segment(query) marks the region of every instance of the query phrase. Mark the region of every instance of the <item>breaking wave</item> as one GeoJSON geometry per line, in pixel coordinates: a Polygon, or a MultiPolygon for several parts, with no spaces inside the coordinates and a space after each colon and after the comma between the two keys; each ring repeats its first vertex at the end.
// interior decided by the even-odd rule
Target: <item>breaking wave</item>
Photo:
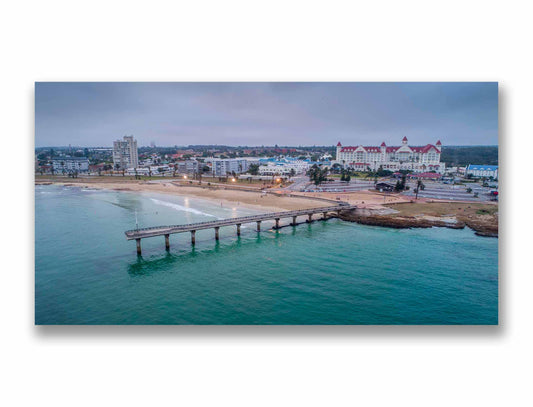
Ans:
{"type": "Polygon", "coordinates": [[[178,211],[188,212],[193,213],[198,215],[202,215],[212,217],[217,217],[214,215],[212,215],[195,209],[186,207],[181,205],[165,201],[157,200],[159,199],[150,198],[155,204],[169,207],[174,209],[178,211]]]}

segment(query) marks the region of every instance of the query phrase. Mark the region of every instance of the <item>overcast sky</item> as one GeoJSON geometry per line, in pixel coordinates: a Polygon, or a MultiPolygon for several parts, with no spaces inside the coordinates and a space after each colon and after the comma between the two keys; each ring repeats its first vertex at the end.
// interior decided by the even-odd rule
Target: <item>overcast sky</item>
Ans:
{"type": "Polygon", "coordinates": [[[423,145],[441,140],[444,145],[498,145],[498,83],[209,83],[36,83],[35,107],[36,121],[36,146],[112,146],[113,141],[125,135],[134,135],[140,147],[154,142],[159,146],[199,144],[248,145],[332,145],[340,141],[344,145],[379,145],[383,140],[389,145],[398,145],[406,135],[411,145],[423,145]]]}

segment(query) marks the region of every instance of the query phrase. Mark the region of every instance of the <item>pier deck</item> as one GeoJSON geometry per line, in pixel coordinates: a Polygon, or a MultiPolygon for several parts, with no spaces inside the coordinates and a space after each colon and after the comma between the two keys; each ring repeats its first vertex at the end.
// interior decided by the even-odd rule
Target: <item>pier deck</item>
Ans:
{"type": "Polygon", "coordinates": [[[279,228],[279,220],[283,218],[293,218],[292,225],[296,224],[296,217],[306,215],[309,217],[308,221],[312,221],[312,215],[322,213],[325,219],[328,212],[338,212],[355,209],[356,205],[350,205],[343,203],[338,205],[298,210],[268,213],[263,214],[209,221],[188,224],[178,225],[159,226],[129,230],[125,232],[126,240],[137,240],[137,254],[141,253],[140,239],[161,236],[165,236],[165,240],[166,248],[169,249],[169,235],[178,233],[191,232],[191,238],[193,245],[195,242],[195,232],[198,230],[211,229],[215,229],[215,237],[218,241],[219,235],[218,231],[220,227],[231,226],[237,226],[237,235],[240,235],[240,228],[241,224],[257,222],[257,232],[261,231],[260,230],[261,221],[276,220],[276,228],[279,228]]]}

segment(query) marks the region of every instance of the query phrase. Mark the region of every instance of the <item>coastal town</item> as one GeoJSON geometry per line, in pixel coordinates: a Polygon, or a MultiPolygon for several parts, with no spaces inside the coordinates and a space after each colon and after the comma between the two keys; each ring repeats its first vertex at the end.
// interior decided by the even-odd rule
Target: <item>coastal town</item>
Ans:
{"type": "Polygon", "coordinates": [[[498,236],[498,181],[497,146],[493,156],[485,154],[489,162],[470,162],[465,160],[476,157],[476,147],[459,147],[460,156],[452,146],[448,157],[441,141],[418,146],[410,145],[407,137],[403,137],[398,145],[388,145],[384,142],[377,146],[344,145],[339,141],[336,146],[276,146],[236,147],[212,145],[190,145],[186,147],[158,147],[153,143],[146,147],[138,147],[136,139],[130,135],[114,141],[111,146],[84,148],[72,147],[36,148],[35,164],[37,184],[60,183],[67,185],[128,191],[152,191],[194,196],[260,207],[270,210],[294,210],[320,206],[327,202],[341,202],[359,207],[346,217],[359,223],[396,227],[421,227],[442,226],[455,228],[470,227],[483,236],[498,236]]]}

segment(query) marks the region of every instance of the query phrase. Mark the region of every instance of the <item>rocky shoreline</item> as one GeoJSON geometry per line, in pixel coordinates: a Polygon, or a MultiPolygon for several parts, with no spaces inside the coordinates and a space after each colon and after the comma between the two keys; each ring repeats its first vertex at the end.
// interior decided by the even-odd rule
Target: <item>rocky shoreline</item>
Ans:
{"type": "Polygon", "coordinates": [[[461,229],[468,227],[474,230],[476,235],[486,237],[498,237],[498,227],[497,223],[495,224],[467,218],[463,219],[459,216],[455,217],[447,217],[439,219],[428,219],[428,217],[410,217],[398,215],[397,213],[383,213],[383,210],[375,210],[368,209],[364,210],[354,210],[345,212],[340,214],[339,218],[343,220],[367,225],[402,229],[405,228],[420,228],[443,227],[454,229],[461,229]]]}

